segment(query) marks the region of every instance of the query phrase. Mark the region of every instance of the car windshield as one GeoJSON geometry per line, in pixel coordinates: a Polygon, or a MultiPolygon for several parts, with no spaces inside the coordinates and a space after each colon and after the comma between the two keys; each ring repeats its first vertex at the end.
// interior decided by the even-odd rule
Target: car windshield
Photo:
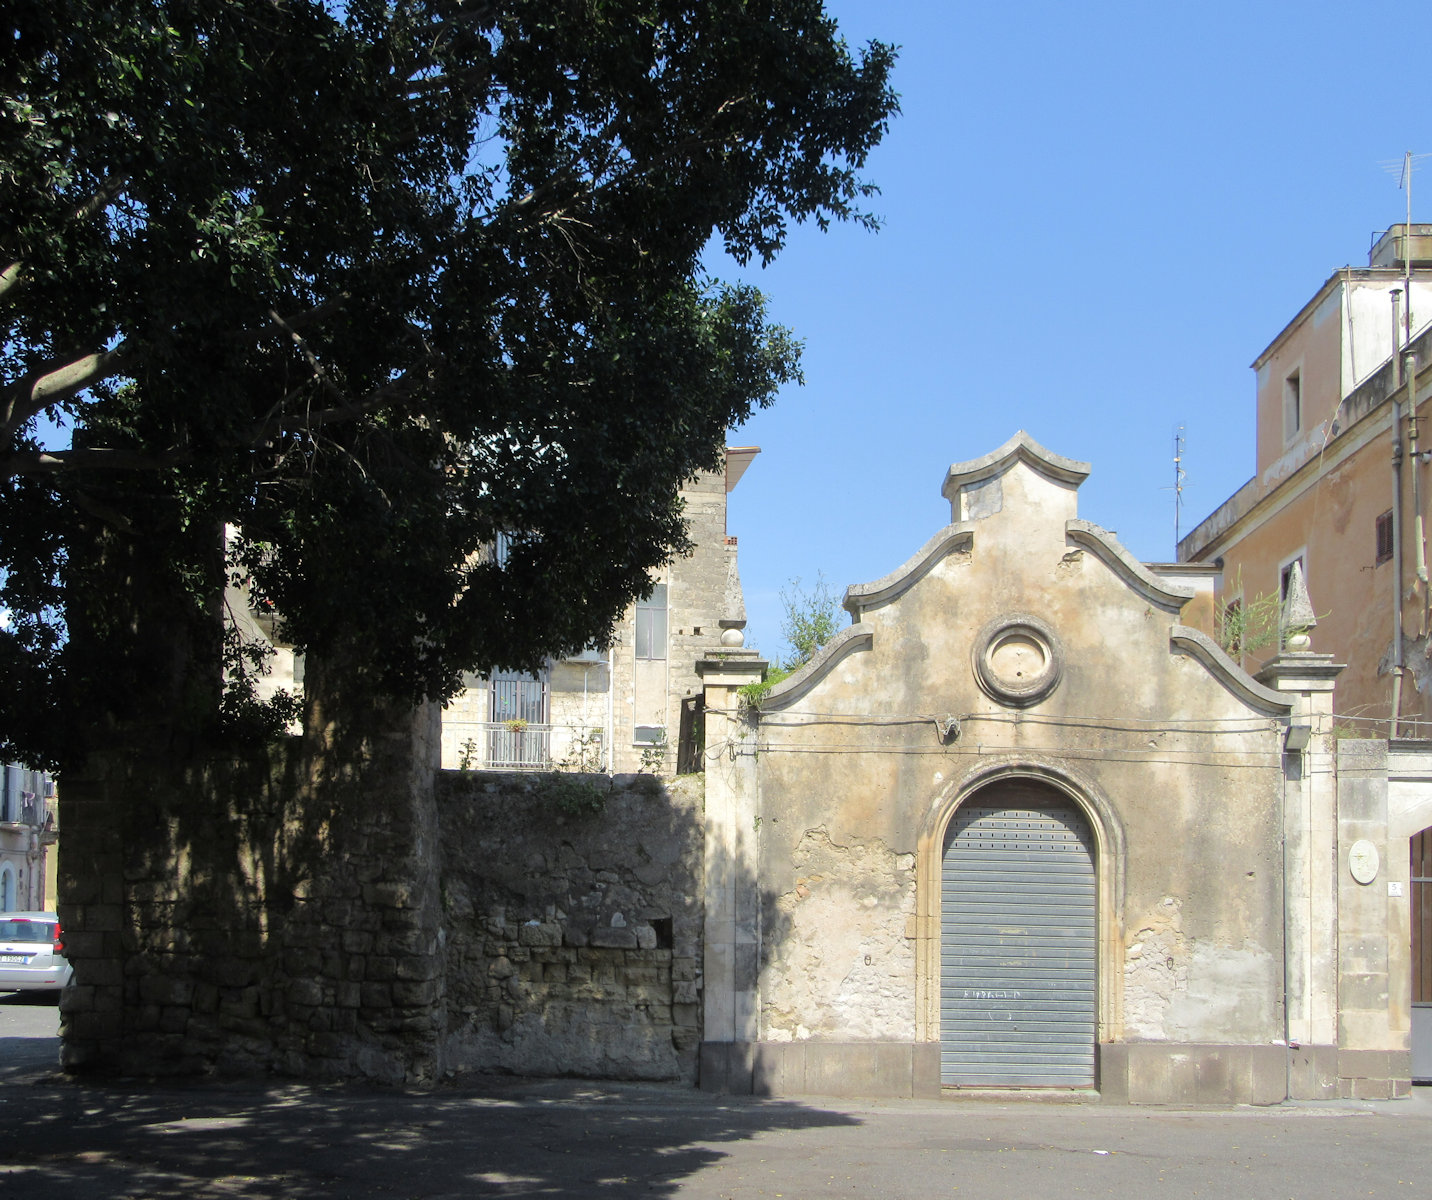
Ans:
{"type": "Polygon", "coordinates": [[[0,941],[11,942],[53,942],[53,925],[47,922],[32,920],[0,920],[0,941]]]}

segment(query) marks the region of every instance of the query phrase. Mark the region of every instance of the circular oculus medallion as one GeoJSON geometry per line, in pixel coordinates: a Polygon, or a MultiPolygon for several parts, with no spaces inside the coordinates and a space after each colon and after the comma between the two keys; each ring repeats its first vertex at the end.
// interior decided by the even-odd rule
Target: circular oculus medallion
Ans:
{"type": "Polygon", "coordinates": [[[985,626],[976,639],[973,650],[974,670],[982,690],[998,701],[1016,707],[1032,705],[1048,696],[1057,687],[1062,674],[1063,654],[1053,629],[1040,619],[1024,614],[1011,614],[996,619],[985,626]]]}

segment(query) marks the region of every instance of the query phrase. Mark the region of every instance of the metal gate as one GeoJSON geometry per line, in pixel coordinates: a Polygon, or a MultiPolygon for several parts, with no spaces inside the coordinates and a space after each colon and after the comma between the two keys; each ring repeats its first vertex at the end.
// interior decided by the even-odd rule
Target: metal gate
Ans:
{"type": "Polygon", "coordinates": [[[1432,829],[1426,829],[1411,837],[1411,894],[1410,898],[1412,999],[1411,1022],[1411,1075],[1414,1082],[1432,1083],[1432,829]]]}
{"type": "Polygon", "coordinates": [[[1026,1086],[1093,1087],[1096,1026],[1096,890],[1092,834],[1078,808],[1051,790],[1032,785],[1000,785],[965,802],[950,823],[943,862],[941,948],[941,1031],[942,1083],[949,1086],[1026,1086]]]}

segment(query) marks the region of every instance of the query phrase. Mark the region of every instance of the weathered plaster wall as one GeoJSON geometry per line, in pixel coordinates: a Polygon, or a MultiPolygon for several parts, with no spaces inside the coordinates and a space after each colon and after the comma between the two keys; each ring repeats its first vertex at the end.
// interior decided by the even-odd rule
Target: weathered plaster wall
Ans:
{"type": "Polygon", "coordinates": [[[835,1040],[914,1040],[916,1027],[908,987],[914,971],[914,947],[905,934],[915,912],[915,855],[895,852],[883,840],[852,837],[835,843],[824,824],[805,830],[791,855],[792,887],[773,896],[767,915],[768,949],[760,978],[765,1036],[774,1042],[820,1038],[835,1040]]]}
{"type": "Polygon", "coordinates": [[[693,775],[664,783],[653,776],[547,776],[443,773],[437,782],[444,857],[441,886],[446,942],[446,1065],[449,1070],[507,1071],[520,1074],[694,1080],[700,1032],[703,779],[693,775]],[[595,799],[597,811],[576,811],[595,799]]]}

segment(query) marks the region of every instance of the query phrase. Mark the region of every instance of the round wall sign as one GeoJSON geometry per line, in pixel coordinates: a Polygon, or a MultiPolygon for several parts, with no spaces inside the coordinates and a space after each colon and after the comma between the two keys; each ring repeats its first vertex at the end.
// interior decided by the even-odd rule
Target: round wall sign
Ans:
{"type": "Polygon", "coordinates": [[[1360,884],[1370,884],[1376,878],[1379,868],[1379,855],[1376,847],[1372,842],[1365,839],[1360,839],[1351,846],[1348,855],[1349,869],[1354,879],[1360,884]]]}

